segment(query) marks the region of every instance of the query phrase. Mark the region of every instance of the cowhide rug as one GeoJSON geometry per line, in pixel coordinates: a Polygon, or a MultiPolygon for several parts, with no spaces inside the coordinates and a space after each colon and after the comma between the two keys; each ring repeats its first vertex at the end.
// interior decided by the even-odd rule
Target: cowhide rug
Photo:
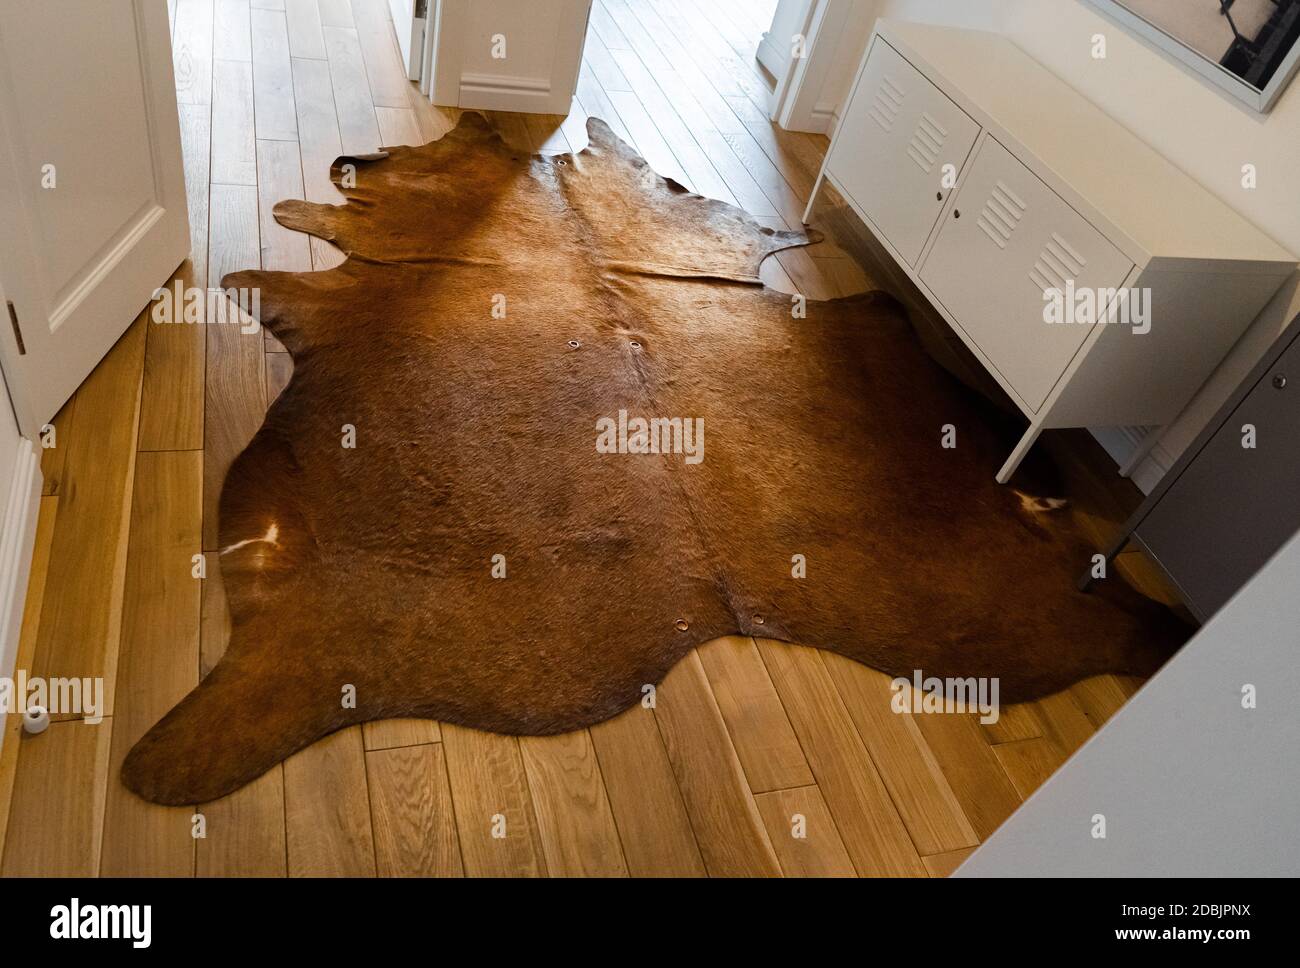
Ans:
{"type": "Polygon", "coordinates": [[[1098,672],[1150,673],[1186,633],[1167,611],[1111,580],[1101,594],[1078,594],[1073,583],[1093,553],[1068,520],[993,480],[1009,446],[994,430],[990,411],[923,354],[897,305],[881,293],[807,304],[763,286],[757,274],[764,256],[810,241],[803,233],[771,231],[734,206],[701,197],[660,176],[596,119],[585,151],[548,158],[509,148],[477,114],[435,143],[391,149],[384,160],[338,159],[332,175],[349,201],[338,207],[286,200],[274,208],[279,223],[334,242],[349,256],[340,268],[315,273],[234,272],[223,286],[260,289],[261,320],[294,357],[293,378],[227,476],[220,500],[221,567],[233,625],[228,650],[210,674],[133,747],[121,770],[126,786],[153,802],[185,805],[224,796],[302,747],[343,726],[389,717],[422,716],[510,734],[548,734],[593,725],[636,702],[694,646],[727,633],[758,635],[828,648],[896,676],[998,677],[1003,702],[1036,697],[1098,672]],[[680,422],[654,425],[655,454],[638,419],[680,422]]]}

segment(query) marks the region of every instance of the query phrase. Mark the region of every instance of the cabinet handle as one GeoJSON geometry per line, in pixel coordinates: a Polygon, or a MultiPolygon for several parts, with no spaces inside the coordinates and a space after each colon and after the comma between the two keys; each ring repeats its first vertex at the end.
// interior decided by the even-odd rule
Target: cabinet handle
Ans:
{"type": "Polygon", "coordinates": [[[1287,377],[1283,374],[1278,374],[1273,377],[1272,383],[1274,387],[1279,390],[1284,389],[1287,385],[1287,377]]]}

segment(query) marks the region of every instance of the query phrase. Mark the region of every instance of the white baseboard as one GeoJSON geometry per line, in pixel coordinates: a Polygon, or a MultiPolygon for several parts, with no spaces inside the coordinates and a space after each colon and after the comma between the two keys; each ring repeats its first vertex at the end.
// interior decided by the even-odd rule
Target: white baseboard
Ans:
{"type": "MultiPolygon", "coordinates": [[[[1106,427],[1090,429],[1093,436],[1116,462],[1117,466],[1124,466],[1150,433],[1159,433],[1158,428],[1133,427],[1106,427]]],[[[1144,494],[1149,494],[1164,475],[1175,463],[1175,458],[1157,442],[1150,452],[1133,471],[1130,478],[1144,494]]]]}
{"type": "MultiPolygon", "coordinates": [[[[7,505],[4,509],[0,535],[0,676],[11,677],[14,673],[38,516],[42,482],[38,451],[26,437],[20,438],[7,505]]],[[[3,741],[5,731],[0,729],[0,745],[3,741]]]]}
{"type": "Polygon", "coordinates": [[[467,72],[461,75],[458,105],[463,108],[507,111],[525,113],[567,113],[567,111],[557,111],[549,79],[543,78],[467,72]]]}

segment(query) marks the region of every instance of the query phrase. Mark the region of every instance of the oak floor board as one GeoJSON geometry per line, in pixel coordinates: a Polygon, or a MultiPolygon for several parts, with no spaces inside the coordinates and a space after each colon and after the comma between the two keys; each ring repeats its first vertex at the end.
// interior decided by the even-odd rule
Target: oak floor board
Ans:
{"type": "Polygon", "coordinates": [[[596,751],[629,872],[634,877],[706,877],[706,868],[652,710],[639,704],[612,718],[590,728],[590,735],[596,751]]]}
{"type": "Polygon", "coordinates": [[[426,140],[421,131],[415,110],[409,107],[398,107],[376,106],[376,112],[380,133],[381,144],[385,147],[405,145],[416,146],[424,144],[426,140]]]}
{"type": "Polygon", "coordinates": [[[215,0],[213,32],[213,55],[215,60],[252,61],[249,0],[215,0]]]}
{"type": "Polygon", "coordinates": [[[191,248],[190,253],[194,285],[203,288],[208,287],[207,263],[209,224],[210,163],[211,145],[211,104],[197,105],[181,104],[179,108],[180,129],[190,227],[191,248]]]}
{"type": "MultiPolygon", "coordinates": [[[[210,178],[213,186],[226,185],[257,186],[254,114],[253,70],[251,61],[217,60],[213,67],[213,97],[211,127],[212,133],[210,178]]],[[[214,202],[212,219],[218,216],[214,202]]],[[[219,276],[213,278],[213,284],[220,284],[219,276]]]]}
{"type": "Polygon", "coordinates": [[[357,25],[353,17],[353,12],[349,0],[317,0],[320,13],[321,22],[323,26],[332,26],[350,28],[355,28],[357,25]]]}
{"type": "Polygon", "coordinates": [[[756,801],[784,874],[788,877],[854,877],[856,872],[830,812],[816,784],[792,789],[773,791],[756,795],[756,801]]]}
{"type": "Polygon", "coordinates": [[[1034,738],[1043,735],[1044,730],[1042,721],[1037,714],[1033,703],[1019,703],[1000,706],[998,720],[993,723],[981,723],[981,729],[990,744],[1002,743],[1034,738]]]}
{"type": "Polygon", "coordinates": [[[366,751],[372,751],[434,743],[441,741],[441,732],[439,723],[433,720],[412,718],[398,718],[372,721],[363,724],[363,738],[366,751]]]}
{"type": "Polygon", "coordinates": [[[283,763],[286,843],[289,876],[366,877],[376,875],[376,858],[366,773],[365,754],[360,727],[350,727],[331,734],[290,756],[283,763]]]}
{"type": "Polygon", "coordinates": [[[442,744],[434,744],[367,751],[366,763],[379,876],[387,877],[460,877],[464,874],[442,744]]]}
{"type": "Polygon", "coordinates": [[[1003,769],[1021,797],[1026,798],[1031,794],[1059,768],[1063,761],[1059,749],[1049,740],[1043,737],[997,744],[991,747],[1003,769]]]}
{"type": "Polygon", "coordinates": [[[205,836],[197,841],[196,874],[201,877],[285,877],[288,873],[286,833],[284,766],[279,764],[240,789],[216,801],[199,805],[196,812],[205,819],[205,836]]]}
{"type": "Polygon", "coordinates": [[[1135,691],[1135,679],[1108,674],[1089,678],[1070,687],[1070,693],[1094,727],[1099,730],[1132,696],[1135,691]]]}
{"type": "MultiPolygon", "coordinates": [[[[219,547],[217,506],[227,469],[256,433],[265,415],[263,337],[260,328],[251,332],[230,300],[224,303],[225,322],[209,322],[205,327],[207,339],[207,370],[205,398],[203,551],[216,551],[219,547]]],[[[251,186],[214,185],[212,191],[212,220],[210,238],[209,277],[216,280],[237,269],[257,268],[260,264],[260,238],[257,189],[251,186]]]]}
{"type": "Polygon", "coordinates": [[[55,676],[104,677],[106,714],[113,711],[114,679],[121,632],[121,619],[145,342],[148,309],[136,319],[78,390],[75,430],[60,446],[66,448],[58,516],[55,523],[32,672],[47,679],[55,676]]]}
{"type": "Polygon", "coordinates": [[[1067,759],[1095,733],[1096,727],[1088,717],[1070,689],[1066,689],[1032,703],[1036,714],[1044,726],[1043,734],[1067,759]]]}
{"type": "Polygon", "coordinates": [[[287,386],[291,378],[293,370],[293,363],[289,353],[272,351],[268,345],[268,349],[264,356],[266,395],[269,407],[287,386]]]}
{"type": "Polygon", "coordinates": [[[925,871],[908,832],[821,659],[819,650],[759,638],[758,647],[805,752],[820,791],[837,822],[841,836],[859,874],[866,876],[922,876],[925,871]]]}
{"type": "Polygon", "coordinates": [[[63,480],[63,473],[66,465],[67,443],[71,436],[76,397],[74,393],[63,405],[40,434],[42,486],[42,496],[53,496],[58,494],[63,480]]]}
{"type": "MultiPolygon", "coordinates": [[[[51,547],[54,523],[58,506],[58,496],[41,496],[25,600],[25,606],[13,670],[31,669],[51,547]]],[[[22,741],[22,715],[12,711],[3,717],[3,742],[0,746],[0,856],[2,858],[19,752],[22,741]]]]}
{"type": "MultiPolygon", "coordinates": [[[[330,168],[335,159],[343,154],[329,65],[326,61],[295,57],[292,61],[301,158],[301,170],[305,200],[325,204],[343,204],[344,198],[330,179],[330,168]]],[[[336,247],[313,237],[310,242],[314,268],[320,270],[336,266],[344,260],[336,247]]]]}
{"type": "Polygon", "coordinates": [[[345,154],[354,155],[374,152],[380,147],[380,136],[359,41],[356,30],[337,27],[323,27],[341,142],[345,154]]]}
{"type": "Polygon", "coordinates": [[[118,707],[114,720],[100,867],[102,876],[190,876],[194,873],[195,842],[191,832],[192,808],[161,806],[141,799],[122,784],[118,770],[132,746],[198,683],[201,583],[193,574],[191,559],[201,544],[202,452],[192,450],[143,453],[137,457],[122,623],[123,644],[117,670],[118,707]]]}
{"type": "Polygon", "coordinates": [[[204,295],[196,279],[194,265],[187,261],[166,285],[172,296],[172,319],[161,323],[150,317],[146,327],[140,411],[140,421],[137,448],[141,451],[201,450],[203,445],[203,409],[206,354],[204,324],[184,319],[184,307],[175,305],[176,284],[181,284],[183,292],[204,295]]]}
{"type": "MultiPolygon", "coordinates": [[[[251,12],[253,28],[252,56],[256,138],[260,140],[296,141],[298,136],[290,47],[285,14],[279,11],[256,9],[251,12]]],[[[259,182],[265,169],[258,167],[259,182]]]]}
{"type": "Polygon", "coordinates": [[[212,96],[213,33],[214,27],[214,0],[178,0],[173,33],[173,67],[179,104],[210,105],[212,96]]]}
{"type": "Polygon", "coordinates": [[[392,26],[386,24],[380,29],[358,27],[358,37],[373,104],[378,107],[408,108],[412,89],[403,67],[392,26]]]}
{"type": "Polygon", "coordinates": [[[108,778],[109,749],[113,722],[111,716],[94,725],[80,721],[54,722],[38,737],[22,737],[0,873],[7,877],[94,877],[98,870],[106,783],[108,778]]]}
{"type": "Polygon", "coordinates": [[[584,729],[558,735],[521,737],[520,746],[549,875],[553,877],[627,877],[628,870],[595,750],[589,733],[584,729]]]}
{"type": "Polygon", "coordinates": [[[320,10],[316,0],[285,0],[285,9],[292,56],[296,58],[307,58],[324,60],[326,55],[320,10]]]}
{"type": "Polygon", "coordinates": [[[697,651],[751,789],[754,794],[813,784],[813,777],[785,710],[754,643],[750,637],[735,635],[717,639],[699,647],[697,651]]]}
{"type": "Polygon", "coordinates": [[[944,878],[950,876],[974,851],[975,847],[968,847],[929,856],[923,858],[929,876],[933,878],[944,878]]]}
{"type": "Polygon", "coordinates": [[[655,716],[708,872],[712,876],[780,876],[780,867],[697,653],[693,651],[672,668],[656,692],[655,716]]]}
{"type": "Polygon", "coordinates": [[[978,838],[912,717],[905,712],[895,712],[891,705],[895,695],[889,676],[842,656],[827,651],[820,656],[919,853],[925,855],[977,845],[978,838]]]}
{"type": "Polygon", "coordinates": [[[313,270],[309,238],[306,234],[287,229],[276,221],[272,210],[278,202],[290,199],[302,199],[304,194],[299,145],[295,142],[258,139],[257,145],[258,191],[261,268],[266,270],[304,272],[313,270]]]}
{"type": "Polygon", "coordinates": [[[467,876],[530,877],[546,876],[547,868],[518,738],[442,724],[442,737],[464,869],[467,876]]]}
{"type": "Polygon", "coordinates": [[[975,715],[967,712],[951,713],[930,713],[912,712],[912,716],[972,827],[982,843],[1019,805],[1022,798],[1006,775],[982,732],[975,715]]]}

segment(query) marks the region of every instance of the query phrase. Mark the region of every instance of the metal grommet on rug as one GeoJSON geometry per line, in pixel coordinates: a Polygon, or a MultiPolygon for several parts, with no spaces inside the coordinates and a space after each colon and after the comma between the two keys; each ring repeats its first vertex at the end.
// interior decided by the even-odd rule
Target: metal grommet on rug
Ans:
{"type": "Polygon", "coordinates": [[[674,624],[676,629],[683,632],[689,630],[689,623],[684,619],[678,619],[674,624]]]}
{"type": "Polygon", "coordinates": [[[753,618],[753,623],[756,625],[763,625],[765,621],[764,616],[760,614],[756,614],[753,618]]]}
{"type": "Polygon", "coordinates": [[[580,342],[576,340],[568,340],[568,346],[574,349],[580,348],[580,342]]]}
{"type": "Polygon", "coordinates": [[[638,341],[632,340],[629,344],[631,348],[636,349],[640,349],[641,345],[638,341]]]}

